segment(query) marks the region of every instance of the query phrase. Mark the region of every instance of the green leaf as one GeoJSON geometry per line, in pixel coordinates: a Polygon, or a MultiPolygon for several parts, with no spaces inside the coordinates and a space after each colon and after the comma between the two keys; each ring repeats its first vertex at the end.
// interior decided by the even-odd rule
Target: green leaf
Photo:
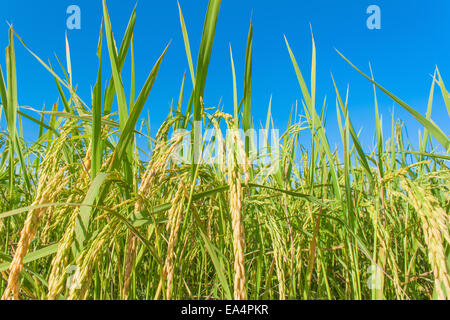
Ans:
{"type": "Polygon", "coordinates": [[[97,54],[99,61],[99,66],[97,78],[97,81],[94,87],[93,92],[92,125],[92,147],[91,170],[91,178],[94,179],[99,171],[100,171],[102,158],[102,146],[103,146],[101,134],[102,128],[101,129],[102,107],[102,48],[103,28],[103,24],[100,29],[100,33],[98,45],[97,54]]]}
{"type": "Polygon", "coordinates": [[[236,78],[235,67],[232,53],[231,44],[230,46],[230,56],[232,73],[233,85],[233,95],[234,115],[234,122],[235,129],[239,129],[239,112],[237,100],[237,83],[236,78]]]}
{"type": "Polygon", "coordinates": [[[424,117],[419,113],[407,104],[391,93],[383,87],[369,77],[360,70],[354,65],[342,54],[336,50],[341,57],[348,63],[357,71],[372,83],[375,85],[388,96],[403,108],[407,111],[428,130],[444,148],[448,151],[450,150],[450,140],[442,130],[435,124],[429,120],[424,117]]]}
{"type": "Polygon", "coordinates": [[[113,159],[111,163],[111,168],[117,168],[121,159],[124,155],[127,148],[132,138],[133,133],[140,114],[150,93],[152,87],[154,83],[161,64],[164,56],[170,44],[164,49],[162,54],[157,61],[149,75],[140,93],[134,106],[130,111],[129,117],[122,131],[118,142],[114,152],[113,159]]]}
{"type": "Polygon", "coordinates": [[[192,57],[189,40],[188,34],[185,22],[179,2],[177,1],[179,11],[180,21],[183,37],[188,63],[191,76],[193,87],[195,87],[195,75],[193,65],[192,57]]]}
{"type": "Polygon", "coordinates": [[[200,46],[197,62],[196,76],[193,97],[193,126],[191,144],[192,142],[192,177],[194,176],[195,170],[199,161],[201,144],[199,141],[194,141],[198,138],[195,133],[201,128],[196,128],[201,119],[201,113],[202,105],[201,100],[203,100],[209,63],[213,45],[217,21],[220,8],[221,0],[210,0],[208,6],[200,46]]]}
{"type": "MultiPolygon", "coordinates": [[[[51,255],[57,252],[58,248],[58,243],[51,245],[35,251],[27,254],[24,258],[23,260],[23,264],[26,264],[51,255]]],[[[8,262],[2,263],[0,265],[0,272],[6,271],[10,266],[12,259],[8,262]]]]}
{"type": "MultiPolygon", "coordinates": [[[[117,60],[118,60],[118,66],[120,72],[122,70],[126,59],[133,36],[134,28],[136,20],[136,5],[131,15],[120,47],[117,60]]],[[[112,106],[114,98],[115,92],[114,79],[112,75],[105,93],[104,106],[104,114],[106,115],[111,113],[112,106]]]]}
{"type": "MultiPolygon", "coordinates": [[[[314,105],[312,105],[312,100],[305,82],[297,62],[285,36],[285,42],[289,52],[291,59],[302,93],[304,101],[303,108],[304,106],[305,113],[312,128],[312,132],[313,140],[316,140],[317,144],[317,152],[324,153],[326,154],[328,159],[332,178],[333,187],[336,199],[340,201],[342,200],[341,191],[339,184],[333,156],[328,142],[323,124],[316,111],[314,105]],[[318,143],[320,140],[321,144],[318,143]]],[[[313,63],[313,70],[315,67],[315,63],[313,63]]],[[[313,52],[315,50],[313,45],[313,52]]],[[[314,60],[314,53],[313,58],[314,60]]]]}
{"type": "Polygon", "coordinates": [[[119,61],[117,53],[117,50],[112,30],[111,23],[105,0],[103,0],[103,11],[105,23],[105,30],[110,60],[113,77],[114,85],[117,96],[118,104],[118,110],[121,128],[123,130],[126,122],[128,118],[128,109],[121,74],[121,69],[119,65],[119,61]]]}
{"type": "MultiPolygon", "coordinates": [[[[251,90],[252,68],[253,42],[253,26],[251,21],[248,35],[247,44],[246,54],[245,69],[244,92],[243,101],[243,129],[246,134],[251,128],[251,90]]],[[[245,149],[247,156],[249,156],[250,144],[250,139],[249,135],[245,134],[245,149]]]]}
{"type": "Polygon", "coordinates": [[[346,120],[346,125],[347,125],[357,152],[360,160],[360,163],[365,171],[370,181],[373,181],[373,176],[369,166],[368,162],[358,138],[356,134],[352,124],[349,118],[347,105],[344,105],[338,89],[333,76],[332,77],[333,84],[336,92],[338,102],[346,120]]]}
{"type": "Polygon", "coordinates": [[[441,76],[438,68],[436,68],[436,71],[438,75],[439,80],[438,83],[441,90],[441,92],[450,118],[450,93],[447,91],[442,78],[441,76]]]}
{"type": "Polygon", "coordinates": [[[88,231],[92,209],[94,202],[99,194],[101,187],[110,175],[109,173],[99,173],[92,182],[87,193],[83,202],[83,205],[80,210],[79,216],[76,222],[75,227],[75,245],[73,246],[74,254],[76,257],[79,252],[83,249],[85,241],[88,239],[89,235],[88,231]]]}

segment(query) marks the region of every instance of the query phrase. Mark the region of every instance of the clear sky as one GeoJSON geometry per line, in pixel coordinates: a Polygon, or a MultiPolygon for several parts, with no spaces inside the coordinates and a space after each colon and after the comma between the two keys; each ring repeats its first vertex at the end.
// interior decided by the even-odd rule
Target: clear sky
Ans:
{"type": "MultiPolygon", "coordinates": [[[[425,115],[432,74],[436,65],[450,88],[450,0],[345,0],[335,1],[271,0],[223,0],[209,69],[205,98],[206,106],[216,106],[221,98],[226,112],[232,113],[232,81],[229,52],[229,43],[233,49],[240,96],[242,96],[246,39],[251,16],[254,24],[254,46],[252,112],[256,124],[265,120],[269,98],[273,95],[272,110],[276,127],[285,128],[292,104],[302,97],[282,35],[287,37],[305,76],[309,80],[311,53],[311,23],[317,47],[317,94],[318,106],[326,94],[328,102],[327,128],[332,144],[340,143],[335,111],[335,95],[330,74],[332,72],[342,93],[350,86],[349,111],[356,130],[363,129],[361,136],[367,152],[371,149],[375,123],[372,85],[349,66],[333,49],[338,49],[364,71],[369,72],[368,63],[372,64],[376,80],[420,112],[425,115]],[[369,30],[365,24],[369,15],[365,12],[369,5],[378,5],[381,9],[381,30],[369,30]]],[[[7,22],[11,23],[30,48],[45,61],[49,60],[56,66],[55,54],[65,61],[65,47],[64,36],[66,31],[70,42],[74,82],[82,99],[90,103],[90,91],[96,80],[98,61],[96,55],[99,29],[102,18],[101,0],[1,0],[0,13],[0,48],[7,47],[7,22]],[[75,4],[81,8],[81,30],[66,30],[67,6],[75,4]]],[[[143,114],[149,110],[153,129],[157,128],[168,112],[171,100],[177,99],[183,74],[188,68],[181,31],[176,0],[140,0],[137,4],[137,21],[135,29],[135,49],[137,72],[137,90],[141,87],[156,60],[168,42],[172,41],[143,114]]],[[[58,93],[52,76],[16,41],[19,104],[39,109],[45,104],[48,109],[58,98],[58,93]]],[[[208,0],[180,0],[190,39],[194,60],[197,56],[208,0]]],[[[120,42],[136,0],[108,0],[108,5],[116,41],[120,42]]],[[[436,91],[432,118],[447,134],[450,123],[440,92],[436,91]]],[[[380,111],[383,115],[385,134],[390,134],[390,120],[393,103],[379,92],[380,111]]],[[[419,124],[397,105],[394,114],[405,121],[412,141],[416,140],[419,124]]],[[[25,136],[38,129],[31,125],[26,127],[25,136]]],[[[126,67],[123,76],[126,85],[130,76],[126,67]]],[[[5,59],[2,53],[0,63],[5,71],[5,59]]],[[[190,85],[186,86],[185,101],[190,93],[190,85]]]]}

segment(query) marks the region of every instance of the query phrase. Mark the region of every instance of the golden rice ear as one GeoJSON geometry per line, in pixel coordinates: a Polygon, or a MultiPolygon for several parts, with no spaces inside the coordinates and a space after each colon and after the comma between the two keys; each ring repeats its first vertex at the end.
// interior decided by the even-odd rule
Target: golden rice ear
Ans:
{"type": "Polygon", "coordinates": [[[431,192],[402,176],[401,184],[408,195],[407,199],[413,206],[419,216],[422,223],[423,232],[428,251],[428,259],[431,266],[432,266],[437,297],[441,300],[450,299],[450,270],[448,269],[447,258],[444,243],[450,244],[449,224],[450,218],[449,214],[441,206],[431,192]]]}
{"type": "MultiPolygon", "coordinates": [[[[41,220],[46,212],[46,208],[39,208],[31,211],[28,215],[21,233],[20,239],[15,253],[13,259],[9,268],[10,272],[7,286],[2,296],[2,300],[17,299],[19,298],[20,283],[20,275],[23,269],[24,259],[28,253],[30,245],[36,234],[41,220]]],[[[36,206],[55,201],[56,197],[63,188],[65,188],[70,178],[65,176],[67,168],[63,167],[52,177],[44,180],[37,190],[42,190],[31,206],[36,206]]]]}
{"type": "Polygon", "coordinates": [[[66,270],[69,257],[71,253],[71,248],[75,238],[75,225],[78,218],[79,210],[75,210],[72,214],[72,216],[69,222],[67,229],[58,246],[58,250],[54,258],[52,259],[50,276],[48,283],[48,289],[47,300],[54,300],[58,299],[65,286],[66,274],[66,270]]]}
{"type": "Polygon", "coordinates": [[[233,132],[232,141],[234,145],[229,146],[228,161],[228,174],[229,196],[229,204],[232,221],[233,239],[234,261],[234,300],[242,300],[246,299],[246,292],[245,288],[246,282],[246,276],[244,255],[245,245],[245,239],[244,226],[242,220],[242,216],[241,173],[240,167],[237,158],[238,157],[236,148],[239,138],[235,132],[233,132]]]}
{"type": "Polygon", "coordinates": [[[138,237],[133,234],[130,233],[129,236],[126,252],[126,261],[124,278],[124,282],[122,290],[122,299],[127,300],[128,300],[129,296],[129,289],[133,267],[134,261],[135,263],[135,258],[137,247],[138,237]]]}
{"type": "Polygon", "coordinates": [[[169,237],[166,258],[163,269],[163,277],[166,281],[166,299],[170,300],[171,296],[173,280],[174,276],[175,265],[175,247],[177,242],[179,229],[182,221],[186,190],[182,181],[180,181],[180,187],[173,200],[171,204],[171,208],[168,213],[168,222],[167,227],[170,232],[169,237]]]}

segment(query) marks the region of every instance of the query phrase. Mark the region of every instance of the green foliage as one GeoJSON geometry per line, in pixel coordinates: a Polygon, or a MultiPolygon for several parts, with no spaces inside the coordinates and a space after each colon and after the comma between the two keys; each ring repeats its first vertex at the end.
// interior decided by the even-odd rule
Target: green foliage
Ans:
{"type": "Polygon", "coordinates": [[[265,125],[264,146],[250,165],[230,168],[227,160],[242,148],[244,154],[250,155],[251,140],[237,138],[235,145],[227,145],[221,128],[252,130],[251,98],[253,29],[252,22],[248,33],[243,80],[243,96],[238,101],[238,84],[231,46],[230,55],[233,102],[233,116],[207,107],[203,98],[221,0],[210,0],[195,68],[190,47],[186,23],[179,4],[180,23],[193,90],[188,101],[183,101],[186,74],[182,79],[177,101],[155,135],[151,137],[149,119],[143,119],[142,114],[169,46],[158,57],[139,94],[135,97],[136,71],[133,38],[137,9],[132,13],[118,51],[105,0],[97,52],[99,63],[90,103],[85,103],[78,95],[72,80],[69,42],[66,37],[66,65],[59,62],[62,76],[31,51],[11,27],[6,55],[6,78],[0,68],[0,114],[7,123],[7,130],[0,133],[0,293],[5,291],[16,247],[23,244],[25,226],[31,222],[36,229],[24,259],[19,294],[22,299],[60,298],[65,299],[232,299],[235,276],[236,238],[231,203],[232,197],[239,203],[244,243],[245,290],[249,299],[447,299],[450,268],[449,204],[450,172],[448,167],[450,143],[448,136],[431,118],[435,87],[439,87],[450,116],[449,95],[440,72],[436,68],[431,85],[426,115],[422,115],[375,81],[372,69],[369,76],[344,59],[367,79],[374,89],[375,147],[371,150],[360,141],[356,123],[352,122],[348,89],[344,97],[334,81],[337,117],[342,143],[334,151],[331,147],[325,128],[327,100],[317,108],[316,87],[316,49],[313,37],[310,85],[306,81],[286,37],[285,42],[300,88],[302,112],[292,109],[287,128],[275,145],[270,144],[269,128],[274,129],[270,99],[265,125]],[[19,94],[16,76],[14,37],[47,69],[56,82],[55,100],[61,101],[61,112],[56,102],[50,111],[20,108],[17,103],[19,94]],[[407,111],[423,126],[417,151],[407,139],[403,125],[392,116],[390,137],[384,130],[377,95],[379,90],[407,111]],[[191,148],[189,156],[180,150],[184,136],[169,136],[178,129],[196,130],[201,120],[206,129],[217,129],[213,141],[191,141],[198,149],[191,148]],[[175,161],[181,157],[193,160],[205,153],[212,154],[215,142],[226,151],[216,162],[208,159],[196,165],[175,161]],[[21,133],[21,119],[39,127],[36,141],[26,144],[21,133]],[[80,269],[81,289],[72,289],[65,285],[72,265],[80,269]],[[128,55],[131,63],[130,96],[126,97],[122,71],[128,55]],[[105,89],[102,76],[107,66],[111,75],[105,89]],[[109,64],[101,60],[104,47],[108,50],[109,64]],[[233,169],[239,173],[235,181],[229,180],[233,169]],[[232,193],[235,185],[240,186],[240,196],[232,193]],[[137,143],[137,136],[145,139],[145,143],[137,143]],[[302,142],[311,139],[309,148],[302,142]]]}

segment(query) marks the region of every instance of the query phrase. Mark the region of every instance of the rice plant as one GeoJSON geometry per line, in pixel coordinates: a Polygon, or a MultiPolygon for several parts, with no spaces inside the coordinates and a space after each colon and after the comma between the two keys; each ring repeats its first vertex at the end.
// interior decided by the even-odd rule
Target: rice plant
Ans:
{"type": "Polygon", "coordinates": [[[271,143],[270,130],[275,129],[269,104],[262,148],[256,148],[251,136],[239,133],[256,130],[251,113],[252,46],[253,26],[249,28],[246,53],[243,96],[239,98],[234,61],[230,47],[230,69],[233,75],[233,115],[204,104],[205,87],[221,0],[209,0],[197,61],[192,58],[187,25],[179,5],[180,22],[193,89],[189,101],[183,101],[185,77],[182,82],[179,98],[154,136],[145,131],[151,125],[141,115],[169,46],[163,48],[139,94],[135,95],[135,71],[133,37],[136,15],[134,10],[120,45],[116,45],[106,4],[103,0],[103,17],[98,44],[98,76],[89,101],[82,100],[72,82],[69,42],[66,38],[67,60],[59,72],[35,54],[13,28],[9,29],[5,73],[0,69],[1,114],[6,119],[7,129],[0,132],[0,290],[3,299],[391,299],[446,299],[450,298],[449,161],[450,141],[447,134],[431,120],[434,93],[441,93],[450,116],[450,96],[437,67],[432,78],[427,113],[423,116],[378,83],[372,73],[366,75],[339,52],[347,64],[373,85],[373,114],[376,125],[375,149],[365,152],[348,109],[348,92],[344,95],[335,83],[336,109],[342,143],[335,149],[330,145],[324,125],[325,105],[316,96],[316,50],[313,38],[310,79],[307,83],[289,43],[285,40],[302,96],[302,113],[293,112],[286,130],[271,143]],[[55,104],[51,110],[26,110],[18,105],[15,54],[17,44],[26,48],[56,81],[55,104]],[[403,123],[395,119],[386,124],[379,113],[377,97],[380,93],[389,96],[396,104],[407,111],[423,126],[417,149],[408,141],[403,123]],[[21,121],[32,121],[39,129],[33,144],[24,142],[21,121]],[[125,92],[122,72],[127,56],[131,57],[131,92],[125,92]],[[214,130],[214,136],[208,143],[199,128],[214,130]],[[111,74],[111,79],[102,79],[102,71],[106,68],[111,74]],[[382,125],[391,127],[392,135],[387,137],[382,125]],[[102,61],[103,51],[108,52],[109,61],[102,61]],[[147,139],[146,143],[138,142],[137,136],[147,139]]]}

